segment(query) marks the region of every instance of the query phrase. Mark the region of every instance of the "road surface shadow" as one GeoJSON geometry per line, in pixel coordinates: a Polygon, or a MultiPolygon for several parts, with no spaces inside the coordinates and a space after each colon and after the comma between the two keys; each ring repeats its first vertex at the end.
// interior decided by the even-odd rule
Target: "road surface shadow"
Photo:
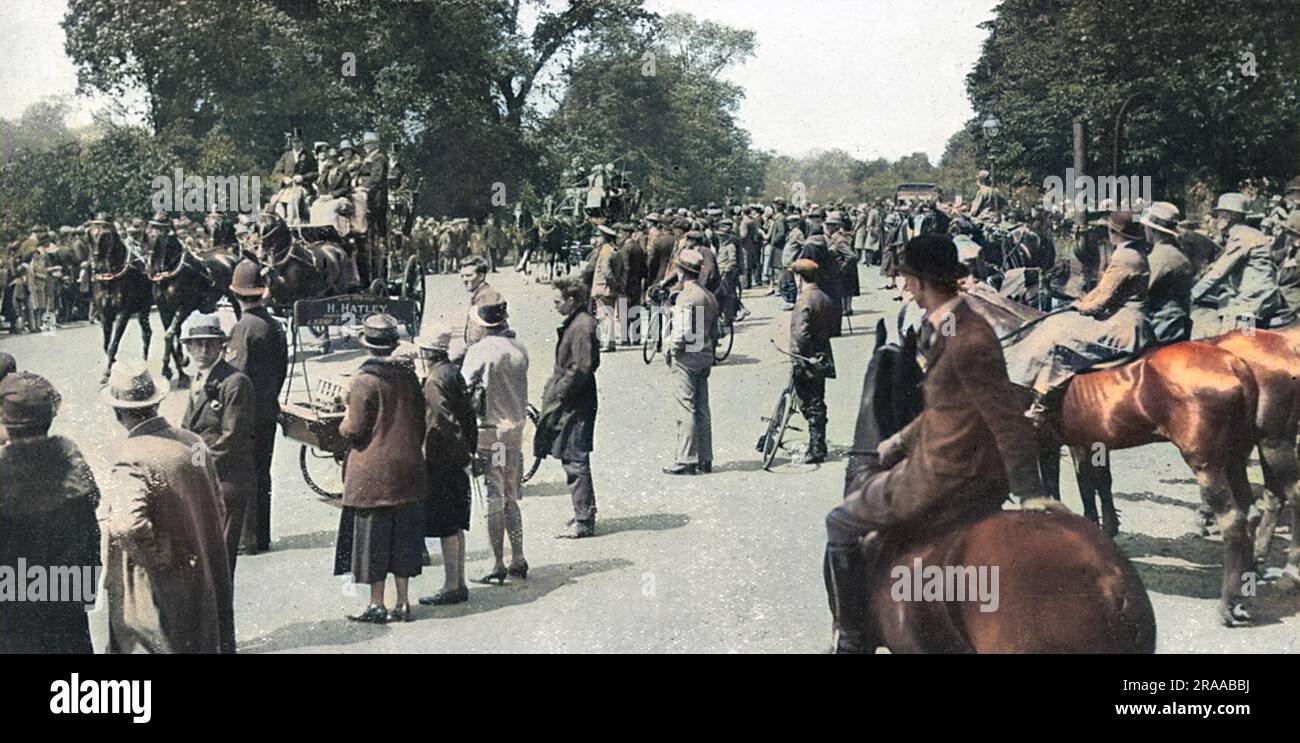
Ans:
{"type": "Polygon", "coordinates": [[[1158,494],[1147,491],[1141,492],[1114,492],[1113,495],[1116,500],[1143,501],[1185,509],[1193,512],[1197,510],[1199,503],[1158,494]]]}
{"type": "MultiPolygon", "coordinates": [[[[339,646],[372,640],[389,630],[382,625],[369,624],[353,622],[344,618],[291,623],[275,629],[254,639],[238,643],[237,652],[241,654],[281,652],[309,646],[339,646]]],[[[356,610],[364,608],[359,606],[356,610]]]]}
{"type": "Polygon", "coordinates": [[[679,528],[689,523],[690,517],[686,514],[679,514],[657,513],[597,520],[596,537],[607,536],[615,533],[627,531],[662,531],[675,528],[679,528]]]}
{"type": "MultiPolygon", "coordinates": [[[[1175,539],[1161,538],[1140,534],[1121,534],[1116,540],[1122,551],[1130,557],[1148,591],[1217,601],[1221,590],[1224,550],[1221,542],[1209,541],[1190,532],[1175,539]],[[1137,560],[1143,557],[1168,557],[1192,563],[1188,565],[1156,564],[1137,560]]],[[[1300,593],[1282,588],[1276,580],[1261,578],[1257,584],[1257,595],[1247,600],[1255,625],[1275,624],[1287,617],[1300,614],[1300,593]]],[[[1265,576],[1273,575],[1284,562],[1283,540],[1275,539],[1265,564],[1265,576]]]]}
{"type": "Polygon", "coordinates": [[[447,606],[427,606],[413,605],[413,621],[464,617],[533,602],[551,592],[568,585],[576,584],[579,578],[597,573],[621,569],[634,565],[631,561],[621,558],[610,558],[602,560],[537,566],[530,567],[527,580],[511,580],[502,586],[472,586],[468,602],[447,606]]]}
{"type": "Polygon", "coordinates": [[[736,353],[732,353],[722,362],[714,366],[737,366],[757,364],[760,360],[755,357],[743,354],[736,353]]]}
{"type": "Polygon", "coordinates": [[[274,541],[271,546],[271,551],[276,551],[302,549],[316,549],[334,547],[337,535],[337,530],[322,530],[314,532],[282,536],[274,541]]]}

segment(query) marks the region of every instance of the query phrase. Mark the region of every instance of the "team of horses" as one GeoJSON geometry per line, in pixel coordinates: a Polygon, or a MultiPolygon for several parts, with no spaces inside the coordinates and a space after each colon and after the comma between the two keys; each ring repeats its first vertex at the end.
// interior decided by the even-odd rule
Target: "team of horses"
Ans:
{"type": "Polygon", "coordinates": [[[338,241],[302,239],[275,215],[264,215],[252,250],[218,245],[201,256],[185,249],[171,232],[146,231],[143,258],[134,256],[111,223],[96,221],[88,226],[93,278],[93,300],[99,312],[107,364],[100,383],[107,382],[129,319],[136,318],[141,330],[144,357],[147,361],[152,337],[150,311],[157,306],[164,329],[163,376],[170,380],[175,373],[177,389],[187,388],[191,379],[183,370],[189,364],[179,340],[182,322],[194,311],[213,312],[222,296],[228,298],[238,317],[240,305],[230,288],[235,266],[245,257],[260,263],[274,308],[288,309],[294,301],[336,295],[357,287],[347,286],[343,267],[348,257],[338,241]]]}

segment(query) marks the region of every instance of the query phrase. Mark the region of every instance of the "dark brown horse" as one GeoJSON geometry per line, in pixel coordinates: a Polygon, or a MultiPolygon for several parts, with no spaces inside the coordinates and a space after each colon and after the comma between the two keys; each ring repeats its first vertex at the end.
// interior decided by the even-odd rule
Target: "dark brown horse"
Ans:
{"type": "MultiPolygon", "coordinates": [[[[1071,447],[1086,512],[1094,495],[1100,496],[1116,527],[1108,472],[1099,478],[1099,470],[1108,470],[1110,451],[1167,441],[1175,445],[1197,479],[1203,502],[1212,510],[1224,536],[1225,559],[1219,611],[1224,624],[1237,625],[1249,619],[1242,605],[1245,574],[1251,571],[1251,549],[1247,517],[1253,497],[1247,477],[1247,459],[1258,438],[1254,424],[1259,402],[1259,388],[1249,367],[1230,352],[1202,342],[1185,342],[1159,348],[1126,365],[1079,374],[1068,386],[1058,415],[1060,424],[1051,444],[1040,449],[1051,454],[1042,461],[1049,470],[1060,445],[1071,447]]],[[[985,291],[965,292],[969,305],[987,319],[1001,337],[1016,329],[1009,317],[1042,317],[1037,310],[992,299],[985,291]]]]}
{"type": "MultiPolygon", "coordinates": [[[[1066,653],[1152,653],[1156,645],[1156,626],[1152,607],[1138,573],[1124,555],[1089,521],[1064,511],[1062,505],[1039,505],[1001,512],[961,526],[926,524],[887,533],[874,574],[870,578],[870,610],[884,644],[893,652],[1066,653]],[[929,600],[926,595],[936,579],[945,582],[956,594],[947,593],[944,600],[929,600]]],[[[877,328],[877,349],[867,369],[850,467],[863,466],[863,457],[920,411],[919,378],[914,349],[884,344],[883,323],[877,328]]]]}
{"type": "Polygon", "coordinates": [[[103,332],[104,348],[107,358],[107,365],[100,384],[108,381],[126,325],[132,316],[138,319],[143,341],[143,356],[147,361],[152,333],[149,316],[153,301],[151,283],[142,262],[132,257],[114,227],[104,222],[92,222],[88,230],[91,246],[94,277],[93,300],[97,308],[103,332]]]}
{"type": "Polygon", "coordinates": [[[291,311],[293,303],[300,299],[315,299],[344,293],[350,288],[344,285],[344,262],[348,260],[347,254],[337,243],[327,240],[308,240],[294,234],[295,228],[291,228],[275,214],[262,214],[261,254],[273,306],[291,311]]]}
{"type": "Polygon", "coordinates": [[[215,312],[217,301],[223,296],[228,296],[238,315],[239,309],[237,299],[229,290],[234,268],[240,258],[224,249],[211,252],[205,257],[200,258],[184,248],[171,232],[151,229],[147,234],[150,276],[153,283],[153,296],[165,329],[163,375],[167,380],[172,378],[171,362],[175,359],[178,389],[189,388],[189,376],[183,371],[188,362],[179,340],[181,325],[193,311],[215,312]]]}

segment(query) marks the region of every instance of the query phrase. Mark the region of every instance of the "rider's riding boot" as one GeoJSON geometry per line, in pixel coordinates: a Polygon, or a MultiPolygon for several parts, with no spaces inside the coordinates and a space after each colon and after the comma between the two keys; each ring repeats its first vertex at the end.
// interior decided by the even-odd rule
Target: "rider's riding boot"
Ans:
{"type": "Polygon", "coordinates": [[[856,546],[846,549],[828,547],[826,553],[826,568],[828,589],[836,628],[834,652],[838,654],[873,654],[878,644],[873,625],[868,615],[869,601],[867,581],[870,567],[868,558],[862,549],[856,546]]]}

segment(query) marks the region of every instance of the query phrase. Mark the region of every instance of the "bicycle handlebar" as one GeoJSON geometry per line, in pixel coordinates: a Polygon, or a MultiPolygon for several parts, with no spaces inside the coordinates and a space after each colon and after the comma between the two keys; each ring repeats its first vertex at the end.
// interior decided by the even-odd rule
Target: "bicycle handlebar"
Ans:
{"type": "Polygon", "coordinates": [[[815,359],[803,356],[786,350],[781,348],[774,339],[769,339],[770,342],[777,351],[783,354],[802,361],[812,364],[818,363],[815,359]]]}

